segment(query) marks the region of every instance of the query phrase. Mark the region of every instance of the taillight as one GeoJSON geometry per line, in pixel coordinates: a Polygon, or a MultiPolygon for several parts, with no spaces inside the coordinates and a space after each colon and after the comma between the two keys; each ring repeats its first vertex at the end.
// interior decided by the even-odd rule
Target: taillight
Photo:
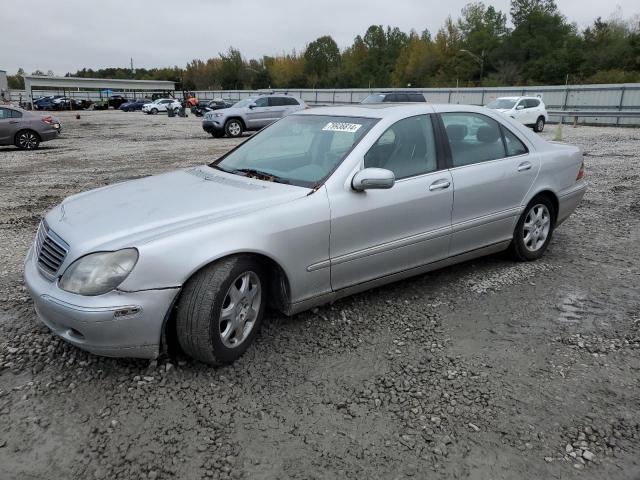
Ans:
{"type": "Polygon", "coordinates": [[[51,116],[47,116],[42,119],[43,122],[49,124],[49,125],[53,124],[53,118],[51,116]]]}
{"type": "Polygon", "coordinates": [[[577,175],[576,180],[577,181],[578,181],[584,178],[585,174],[584,160],[582,160],[581,163],[580,168],[577,175]]]}

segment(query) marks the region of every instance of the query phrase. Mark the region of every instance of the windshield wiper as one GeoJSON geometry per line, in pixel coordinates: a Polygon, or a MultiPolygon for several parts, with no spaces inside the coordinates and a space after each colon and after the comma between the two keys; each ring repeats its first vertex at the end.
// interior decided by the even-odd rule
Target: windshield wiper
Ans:
{"type": "Polygon", "coordinates": [[[288,180],[268,172],[266,172],[254,169],[244,168],[239,169],[235,169],[229,173],[237,174],[241,173],[248,177],[254,177],[262,180],[275,182],[278,183],[288,184],[291,182],[288,180]]]}

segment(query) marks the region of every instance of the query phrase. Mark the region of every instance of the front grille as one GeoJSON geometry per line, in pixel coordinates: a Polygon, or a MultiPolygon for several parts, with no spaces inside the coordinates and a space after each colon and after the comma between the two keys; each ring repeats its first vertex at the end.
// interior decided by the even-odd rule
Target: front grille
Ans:
{"type": "Polygon", "coordinates": [[[35,250],[37,258],[37,262],[41,272],[47,277],[51,279],[56,276],[69,250],[69,245],[51,230],[43,220],[40,225],[37,233],[35,245],[35,250]]]}

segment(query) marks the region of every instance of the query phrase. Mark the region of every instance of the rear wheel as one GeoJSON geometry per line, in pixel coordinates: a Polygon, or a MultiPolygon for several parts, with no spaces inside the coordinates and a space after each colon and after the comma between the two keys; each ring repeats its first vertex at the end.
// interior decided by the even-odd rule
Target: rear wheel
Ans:
{"type": "Polygon", "coordinates": [[[228,136],[234,138],[241,137],[243,130],[243,126],[240,121],[235,119],[230,119],[225,125],[225,131],[228,136]]]}
{"type": "Polygon", "coordinates": [[[530,261],[539,259],[545,252],[551,239],[555,223],[556,213],[553,205],[551,201],[545,197],[540,196],[533,199],[525,209],[516,226],[513,239],[510,248],[511,253],[516,260],[523,261],[530,261]]]}
{"type": "Polygon", "coordinates": [[[534,125],[534,131],[539,133],[543,131],[545,124],[545,120],[543,116],[539,117],[534,125]]]}
{"type": "Polygon", "coordinates": [[[186,353],[195,359],[211,365],[218,365],[233,362],[243,354],[255,338],[264,314],[267,288],[265,282],[266,277],[263,266],[250,256],[235,256],[214,263],[204,268],[193,276],[185,285],[178,306],[176,321],[176,327],[179,344],[186,353]]]}
{"type": "Polygon", "coordinates": [[[30,150],[37,149],[39,145],[40,141],[40,137],[36,132],[29,130],[22,130],[16,134],[14,141],[14,145],[20,149],[25,150],[30,150]]]}

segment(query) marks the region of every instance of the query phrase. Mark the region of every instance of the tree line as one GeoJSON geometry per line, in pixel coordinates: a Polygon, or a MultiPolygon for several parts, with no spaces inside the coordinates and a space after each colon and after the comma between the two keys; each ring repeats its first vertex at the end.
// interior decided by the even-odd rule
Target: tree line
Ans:
{"type": "MultiPolygon", "coordinates": [[[[467,4],[456,20],[449,16],[434,35],[429,30],[404,32],[396,27],[371,25],[363,35],[356,36],[352,44],[341,51],[332,36],[324,35],[309,43],[303,51],[247,60],[238,49],[231,47],[225,52],[206,60],[194,59],[184,67],[140,69],[133,70],[126,68],[83,69],[66,76],[175,81],[185,90],[285,88],[358,88],[535,85],[574,83],[616,83],[640,81],[640,18],[626,19],[617,11],[607,21],[599,17],[589,26],[581,30],[560,12],[555,0],[511,0],[509,15],[480,1],[467,4]]],[[[20,88],[21,77],[9,76],[10,88],[20,88]]]]}

